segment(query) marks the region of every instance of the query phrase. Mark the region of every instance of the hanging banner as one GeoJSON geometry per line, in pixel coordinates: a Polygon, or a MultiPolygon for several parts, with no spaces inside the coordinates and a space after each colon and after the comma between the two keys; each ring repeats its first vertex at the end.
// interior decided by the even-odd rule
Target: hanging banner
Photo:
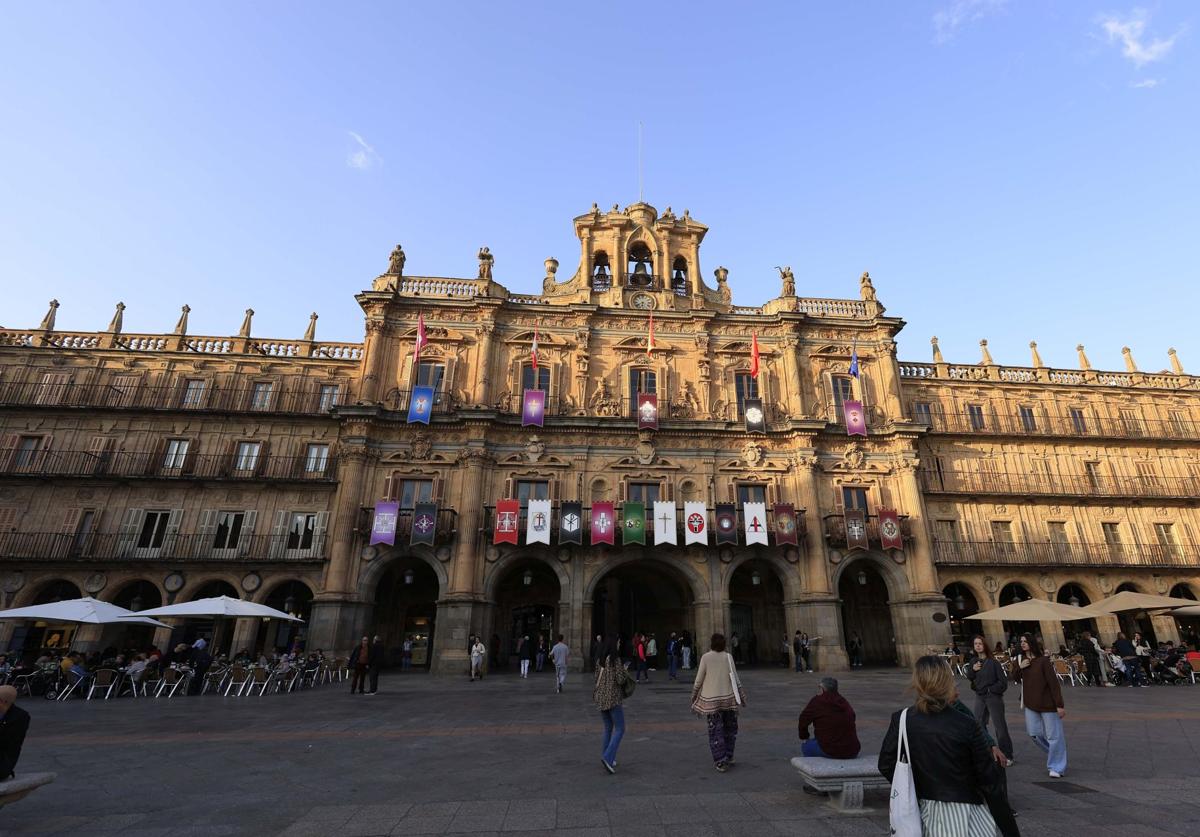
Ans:
{"type": "Polygon", "coordinates": [[[603,544],[615,544],[615,508],[613,502],[594,502],[591,507],[591,513],[590,528],[591,532],[590,539],[592,545],[603,544]]]}
{"type": "Polygon", "coordinates": [[[369,545],[381,544],[394,545],[398,519],[399,502],[381,501],[376,503],[369,545]]]}
{"type": "Polygon", "coordinates": [[[861,510],[853,509],[847,509],[844,513],[844,520],[848,550],[862,549],[866,551],[869,547],[866,529],[865,513],[861,510]]]}
{"type": "Polygon", "coordinates": [[[677,545],[676,508],[674,501],[660,501],[653,502],[654,545],[666,544],[677,545]]]}
{"type": "Polygon", "coordinates": [[[542,543],[548,545],[550,544],[551,514],[551,500],[529,500],[527,510],[526,544],[542,543]]]}
{"type": "Polygon", "coordinates": [[[412,391],[407,419],[407,423],[420,423],[429,424],[434,400],[434,388],[429,386],[416,386],[412,391]]]}
{"type": "Polygon", "coordinates": [[[767,545],[768,539],[766,520],[766,505],[762,502],[744,502],[743,507],[743,515],[746,543],[748,545],[757,543],[767,545]]]}
{"type": "Polygon", "coordinates": [[[798,545],[798,523],[793,504],[784,504],[776,503],[774,507],[774,526],[777,545],[791,544],[798,545]]]}
{"type": "Polygon", "coordinates": [[[518,544],[518,537],[520,510],[518,500],[499,500],[496,507],[496,516],[494,530],[494,544],[507,543],[518,544]]]}
{"type": "Polygon", "coordinates": [[[658,429],[657,395],[652,393],[638,393],[637,400],[638,429],[658,429]]]}
{"type": "Polygon", "coordinates": [[[736,506],[732,503],[717,503],[716,508],[716,544],[728,543],[738,544],[736,506]]]}
{"type": "Polygon", "coordinates": [[[623,544],[645,544],[645,507],[643,503],[637,502],[624,502],[623,507],[623,544]]]}
{"type": "Polygon", "coordinates": [[[540,427],[544,426],[545,403],[546,391],[531,389],[526,389],[523,394],[522,409],[522,426],[535,426],[540,427]]]}
{"type": "Polygon", "coordinates": [[[437,516],[437,503],[417,503],[414,508],[410,544],[419,544],[434,545],[435,539],[437,516]]]}
{"type": "Polygon", "coordinates": [[[559,525],[559,544],[573,544],[582,545],[582,505],[578,502],[564,502],[561,506],[559,525]]]}
{"type": "Polygon", "coordinates": [[[843,402],[843,410],[845,418],[846,427],[848,435],[859,435],[864,436],[868,436],[864,409],[861,402],[848,400],[843,402]]]}
{"type": "Polygon", "coordinates": [[[898,513],[894,510],[880,508],[878,512],[879,533],[883,549],[903,549],[904,545],[898,513]]]}
{"type": "Polygon", "coordinates": [[[765,416],[762,399],[758,398],[748,398],[744,400],[744,413],[746,432],[765,434],[765,416]]]}
{"type": "Polygon", "coordinates": [[[684,503],[684,517],[685,545],[698,544],[707,545],[709,539],[707,510],[705,504],[699,501],[689,501],[684,503]]]}

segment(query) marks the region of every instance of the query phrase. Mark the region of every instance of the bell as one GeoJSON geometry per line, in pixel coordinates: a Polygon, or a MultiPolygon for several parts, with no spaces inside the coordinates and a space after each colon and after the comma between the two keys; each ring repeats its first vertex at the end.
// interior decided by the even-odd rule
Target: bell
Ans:
{"type": "Polygon", "coordinates": [[[673,281],[677,283],[682,284],[686,282],[686,278],[682,269],[677,268],[674,272],[673,277],[673,281]]]}
{"type": "Polygon", "coordinates": [[[638,262],[635,268],[633,275],[638,276],[648,276],[648,270],[645,262],[638,262]]]}

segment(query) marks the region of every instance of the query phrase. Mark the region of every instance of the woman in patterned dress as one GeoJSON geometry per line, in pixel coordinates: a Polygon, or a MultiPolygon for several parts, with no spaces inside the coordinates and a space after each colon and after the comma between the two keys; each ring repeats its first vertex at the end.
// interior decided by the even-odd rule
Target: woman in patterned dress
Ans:
{"type": "Polygon", "coordinates": [[[715,633],[711,637],[710,650],[701,657],[692,692],[692,710],[706,718],[710,750],[716,770],[723,773],[733,764],[736,739],[738,730],[737,711],[745,703],[745,693],[738,676],[733,658],[726,650],[726,641],[723,634],[715,633]]]}

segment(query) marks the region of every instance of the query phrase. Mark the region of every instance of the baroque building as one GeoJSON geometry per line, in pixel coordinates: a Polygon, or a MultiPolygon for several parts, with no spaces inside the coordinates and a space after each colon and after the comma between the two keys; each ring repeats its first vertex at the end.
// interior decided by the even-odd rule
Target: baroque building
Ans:
{"type": "MultiPolygon", "coordinates": [[[[1031,626],[1055,646],[1064,636],[1063,623],[1022,626],[971,622],[970,614],[1032,595],[1083,604],[1125,588],[1195,596],[1200,483],[1200,388],[1171,351],[1171,372],[1141,373],[1126,349],[1126,372],[1094,372],[1080,348],[1080,370],[1048,369],[1035,350],[1029,367],[998,366],[986,351],[978,364],[946,364],[936,346],[932,363],[898,361],[895,342],[904,322],[886,312],[867,273],[853,299],[800,298],[790,269],[781,270],[781,295],[759,307],[732,306],[728,269],[714,269],[715,289],[702,279],[700,246],[708,229],[693,218],[639,203],[574,218],[581,249],[578,269],[563,282],[548,258],[541,295],[512,294],[493,277],[494,254],[483,248],[476,278],[409,277],[398,246],[386,271],[356,297],[366,320],[362,343],[317,342],[315,313],[300,341],[252,337],[252,310],[234,338],[190,335],[187,306],[171,334],[128,334],[122,329],[123,304],[102,333],[56,330],[56,301],[37,329],[0,328],[0,604],[11,607],[88,594],[134,609],[221,593],[264,602],[306,618],[301,628],[248,621],[180,630],[216,629],[218,646],[284,646],[301,634],[309,647],[345,651],[364,633],[381,634],[394,660],[406,636],[414,641],[413,664],[448,673],[465,669],[468,634],[495,637],[501,657],[512,652],[517,636],[562,633],[577,650],[598,633],[736,632],[761,661],[777,659],[781,640],[801,629],[816,638],[820,667],[845,668],[847,637],[861,636],[867,663],[903,663],[968,631],[981,630],[994,642],[1008,630],[1031,626]],[[710,528],[722,503],[735,505],[736,542],[683,545],[683,517],[661,517],[671,542],[568,543],[560,526],[564,504],[580,504],[583,519],[607,502],[628,526],[632,509],[653,510],[701,503],[710,528]],[[550,503],[548,543],[527,543],[529,504],[550,503]],[[391,543],[371,543],[377,503],[398,506],[391,543]],[[517,500],[515,544],[497,538],[501,500],[517,500]],[[523,392],[544,393],[542,426],[522,426],[523,392]],[[765,510],[766,542],[748,544],[747,504],[765,510]],[[409,423],[414,392],[432,392],[428,423],[409,423]],[[847,435],[847,412],[861,404],[868,435],[847,435]],[[657,400],[656,422],[639,421],[638,404],[649,394],[657,400]],[[780,504],[795,507],[795,531],[783,529],[780,504]],[[889,509],[900,525],[886,549],[889,509]]],[[[3,623],[0,648],[107,642],[98,629],[3,623]]],[[[1180,626],[1171,618],[1131,614],[1146,632],[1177,640],[1180,626]]],[[[1115,616],[1096,626],[1107,637],[1119,627],[1115,616]]],[[[166,643],[167,630],[138,640],[166,643]]]]}

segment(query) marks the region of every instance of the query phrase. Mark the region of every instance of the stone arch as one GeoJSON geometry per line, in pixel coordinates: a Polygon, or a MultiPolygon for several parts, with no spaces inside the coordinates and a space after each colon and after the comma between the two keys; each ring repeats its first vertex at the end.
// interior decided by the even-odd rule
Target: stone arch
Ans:
{"type": "Polygon", "coordinates": [[[737,554],[731,562],[723,567],[720,581],[722,589],[728,598],[730,585],[735,571],[742,565],[751,560],[757,559],[771,566],[784,587],[785,601],[794,601],[799,599],[802,593],[802,581],[799,570],[799,565],[790,563],[775,551],[764,550],[761,555],[748,551],[737,554]]]}
{"type": "Polygon", "coordinates": [[[978,585],[975,579],[961,576],[946,576],[940,580],[944,582],[941,587],[943,590],[954,583],[967,589],[974,598],[981,611],[991,609],[991,604],[992,600],[989,594],[982,587],[978,585]]]}
{"type": "Polygon", "coordinates": [[[555,575],[559,584],[559,595],[560,603],[565,601],[571,589],[571,579],[564,563],[546,555],[540,550],[519,549],[510,551],[488,566],[484,581],[483,590],[485,599],[494,602],[498,585],[514,566],[529,561],[546,565],[555,575]]]}
{"type": "Polygon", "coordinates": [[[162,588],[161,584],[148,576],[139,574],[115,582],[107,586],[97,598],[110,603],[115,603],[124,591],[133,585],[144,583],[153,587],[158,591],[161,601],[165,604],[167,597],[166,591],[162,588]]]}
{"type": "Polygon", "coordinates": [[[1144,592],[1141,585],[1136,582],[1127,580],[1118,584],[1114,590],[1114,594],[1120,592],[1129,591],[1141,593],[1144,592]]]}
{"type": "Polygon", "coordinates": [[[868,561],[882,577],[888,589],[890,604],[907,600],[911,591],[907,576],[902,567],[893,560],[874,551],[846,555],[836,567],[832,579],[833,589],[837,590],[842,577],[848,567],[859,561],[868,561]]]}
{"type": "Polygon", "coordinates": [[[241,599],[248,599],[240,585],[240,578],[229,573],[207,573],[196,577],[188,579],[183,588],[179,590],[174,599],[177,602],[185,602],[193,600],[204,587],[215,582],[222,582],[227,584],[232,588],[234,596],[241,599]]]}
{"type": "Polygon", "coordinates": [[[14,607],[32,605],[41,597],[52,589],[56,585],[64,585],[61,590],[64,595],[67,591],[66,584],[75,588],[76,595],[66,598],[78,598],[84,595],[80,582],[75,581],[69,574],[45,579],[34,585],[27,585],[18,599],[19,604],[15,604],[14,607]]]}
{"type": "Polygon", "coordinates": [[[590,601],[594,599],[599,582],[612,571],[626,564],[641,561],[653,563],[666,570],[669,574],[681,577],[693,599],[694,604],[704,604],[711,601],[712,593],[705,578],[685,562],[673,562],[652,556],[626,550],[620,554],[614,555],[601,566],[597,568],[591,578],[585,579],[583,601],[590,601]]]}
{"type": "Polygon", "coordinates": [[[385,554],[367,563],[360,569],[357,587],[357,594],[360,601],[374,601],[378,584],[392,564],[404,558],[414,558],[428,565],[438,579],[439,598],[444,595],[448,587],[449,579],[446,566],[423,550],[407,551],[396,546],[385,554]]]}

